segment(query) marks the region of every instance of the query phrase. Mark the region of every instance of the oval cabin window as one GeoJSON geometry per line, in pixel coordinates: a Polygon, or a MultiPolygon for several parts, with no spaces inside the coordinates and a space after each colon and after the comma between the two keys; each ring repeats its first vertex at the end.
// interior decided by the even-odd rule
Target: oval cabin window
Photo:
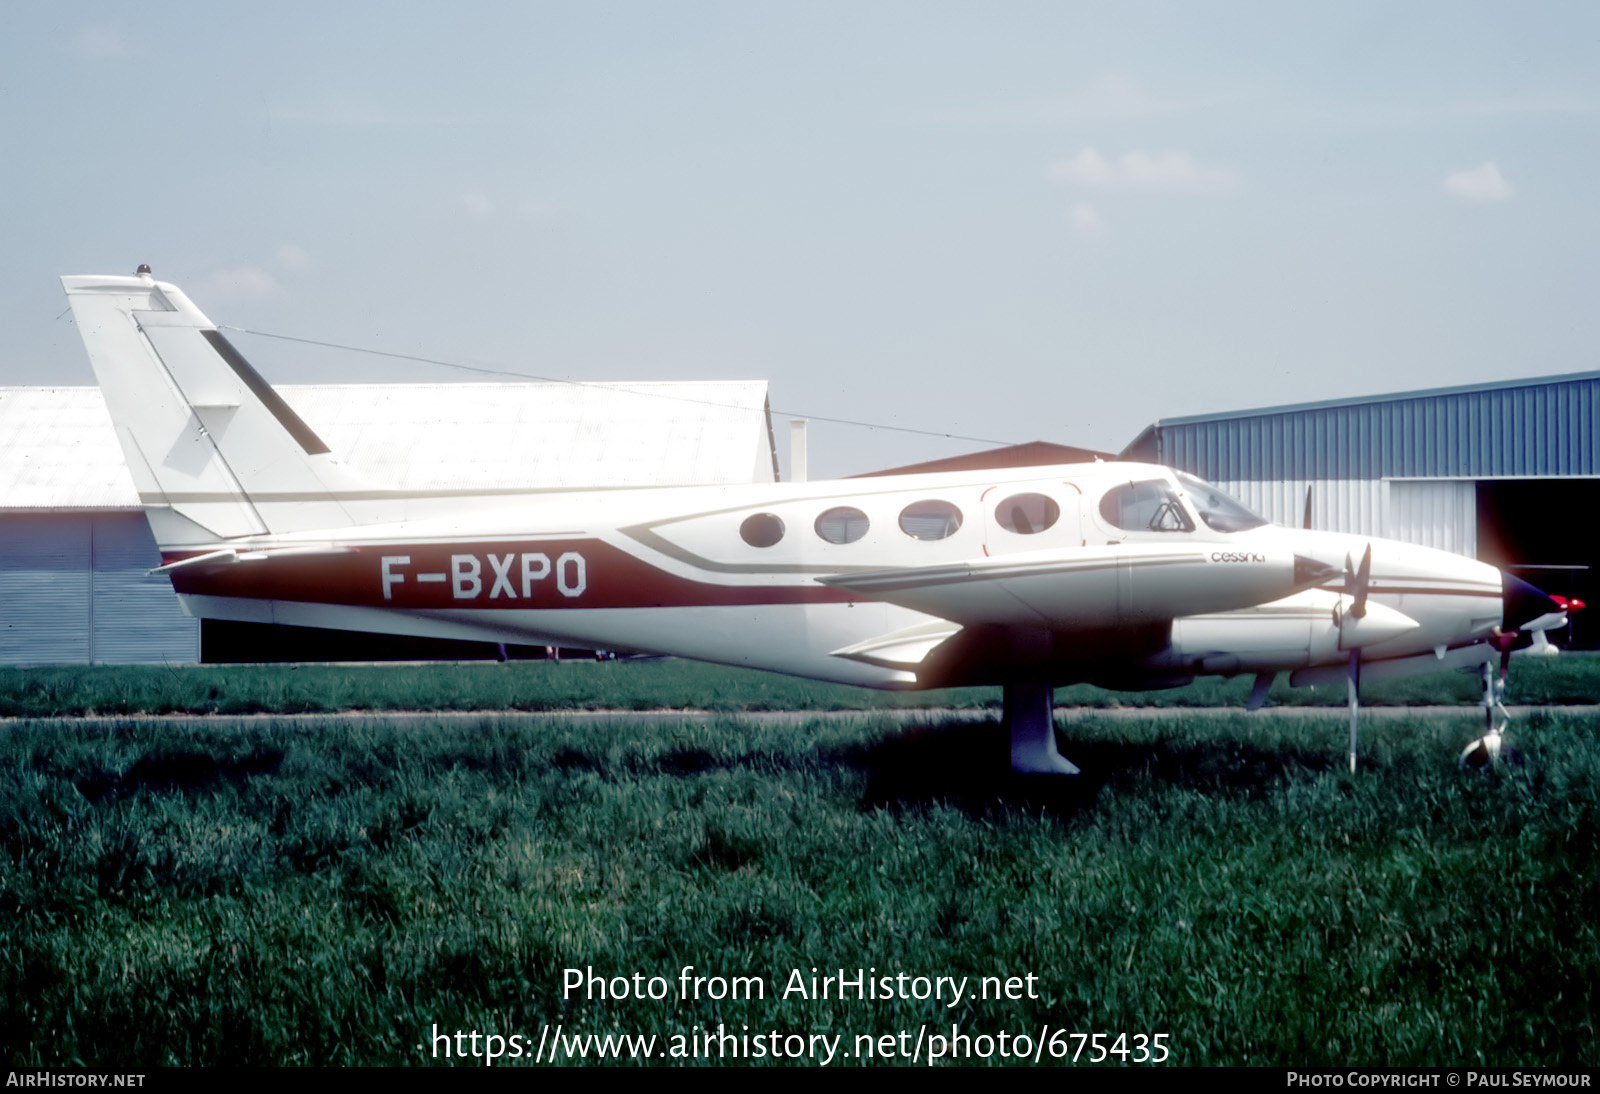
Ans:
{"type": "Polygon", "coordinates": [[[864,512],[853,507],[836,507],[826,511],[817,518],[814,526],[817,535],[827,542],[834,544],[845,544],[852,543],[862,538],[868,531],[870,524],[868,517],[864,512]]]}
{"type": "Polygon", "coordinates": [[[1052,497],[1038,493],[1023,493],[1006,498],[995,509],[995,518],[1000,527],[1017,534],[1030,535],[1045,531],[1054,525],[1060,517],[1060,507],[1052,497]]]}
{"type": "Polygon", "coordinates": [[[962,526],[962,513],[956,506],[946,501],[931,499],[912,503],[904,508],[899,517],[900,529],[915,539],[928,541],[944,539],[952,535],[962,526]]]}
{"type": "Polygon", "coordinates": [[[740,526],[740,536],[748,544],[754,547],[763,548],[773,546],[781,540],[785,531],[785,527],[781,519],[774,514],[768,513],[759,513],[746,518],[740,526]]]}

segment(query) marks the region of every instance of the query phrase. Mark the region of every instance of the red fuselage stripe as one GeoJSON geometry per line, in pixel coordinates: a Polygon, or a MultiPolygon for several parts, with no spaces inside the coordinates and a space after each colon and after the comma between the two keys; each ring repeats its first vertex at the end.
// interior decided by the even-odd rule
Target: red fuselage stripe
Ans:
{"type": "MultiPolygon", "coordinates": [[[[698,581],[671,574],[597,539],[577,540],[365,545],[350,553],[270,557],[249,561],[201,562],[172,571],[173,586],[179,594],[287,601],[408,610],[473,609],[513,610],[638,608],[831,603],[856,601],[862,597],[818,584],[770,585],[728,585],[698,581]]],[[[164,561],[180,560],[176,553],[164,561]]]]}

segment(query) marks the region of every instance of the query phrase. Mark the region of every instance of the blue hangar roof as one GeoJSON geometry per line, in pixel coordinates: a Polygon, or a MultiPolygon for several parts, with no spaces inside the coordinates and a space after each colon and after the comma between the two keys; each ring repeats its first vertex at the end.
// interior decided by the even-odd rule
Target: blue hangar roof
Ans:
{"type": "Polygon", "coordinates": [[[1408,478],[1472,478],[1600,475],[1600,434],[1595,425],[1600,405],[1600,370],[1515,381],[1486,383],[1158,420],[1144,430],[1123,452],[1121,457],[1169,465],[1215,481],[1408,478]]]}

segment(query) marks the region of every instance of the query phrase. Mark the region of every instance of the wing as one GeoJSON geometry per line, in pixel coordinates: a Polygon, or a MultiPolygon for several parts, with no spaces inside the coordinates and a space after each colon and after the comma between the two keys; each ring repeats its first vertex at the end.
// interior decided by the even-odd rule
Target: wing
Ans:
{"type": "Polygon", "coordinates": [[[969,626],[1042,626],[1066,632],[1142,625],[1188,615],[1234,610],[1276,600],[1338,574],[1336,569],[1280,549],[1241,550],[1230,545],[1208,544],[1128,543],[979,558],[952,564],[842,574],[819,579],[823,584],[969,626]]]}
{"type": "Polygon", "coordinates": [[[1336,569],[1284,551],[1242,551],[1230,545],[1191,543],[1120,544],[979,558],[953,564],[850,573],[819,579],[826,585],[937,617],[933,620],[835,650],[832,655],[917,673],[923,684],[967,678],[1001,678],[1022,664],[1089,665],[1153,653],[1168,643],[1171,621],[1180,616],[1235,610],[1273,601],[1338,574],[1336,569]]]}

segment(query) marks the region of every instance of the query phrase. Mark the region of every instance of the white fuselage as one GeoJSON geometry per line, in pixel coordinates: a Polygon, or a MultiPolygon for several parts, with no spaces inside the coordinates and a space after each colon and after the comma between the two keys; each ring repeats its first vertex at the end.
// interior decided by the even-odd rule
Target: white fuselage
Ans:
{"type": "MultiPolygon", "coordinates": [[[[648,651],[879,688],[990,682],[998,670],[974,651],[1001,634],[1007,653],[1057,682],[1108,677],[1124,685],[1199,673],[1264,672],[1343,663],[1355,647],[1363,660],[1393,659],[1480,642],[1501,622],[1500,574],[1485,564],[1441,551],[1391,541],[1262,525],[1231,531],[1194,496],[1197,483],[1150,464],[1099,463],[792,484],[409,498],[383,493],[343,500],[355,526],[230,539],[232,556],[174,566],[173,580],[188,609],[199,616],[405,634],[648,651]],[[1371,545],[1370,613],[1350,619],[1342,573],[1371,545]],[[897,643],[885,657],[839,654],[881,636],[921,633],[930,639],[897,643]],[[969,647],[958,661],[920,658],[965,626],[969,647]],[[1323,565],[1318,580],[1295,582],[1296,559],[1323,565]],[[1116,637],[1138,633],[1132,647],[1118,646],[1116,637]]],[[[198,543],[164,548],[169,563],[218,549],[198,543]]]]}

